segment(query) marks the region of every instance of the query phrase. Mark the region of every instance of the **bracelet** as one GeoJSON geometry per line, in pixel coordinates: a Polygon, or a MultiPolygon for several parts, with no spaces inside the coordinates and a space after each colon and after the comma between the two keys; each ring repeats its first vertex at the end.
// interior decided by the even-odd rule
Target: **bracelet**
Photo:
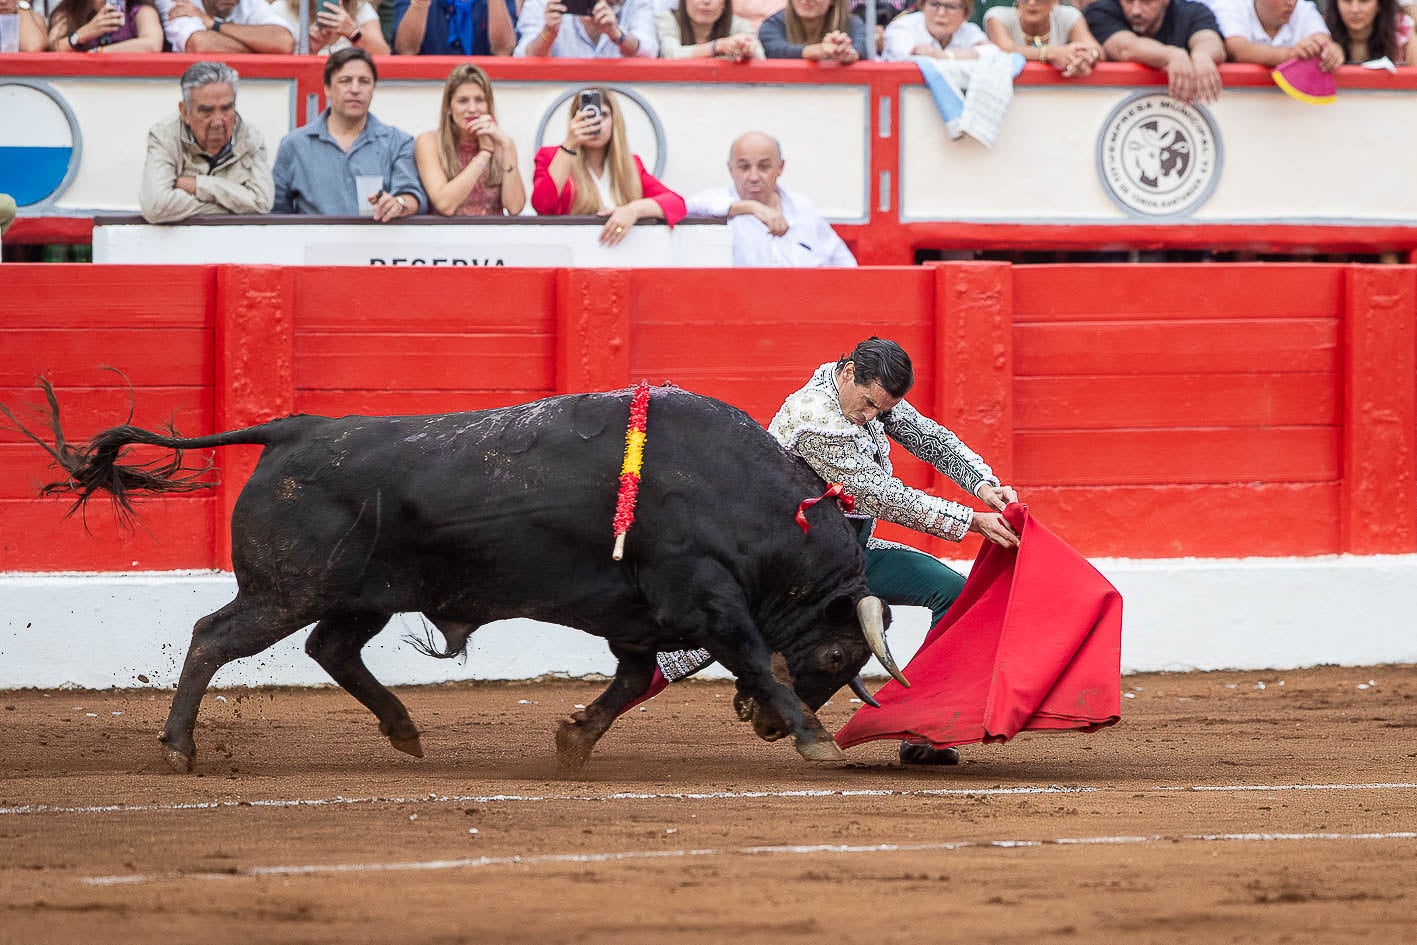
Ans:
{"type": "Polygon", "coordinates": [[[563,144],[558,145],[560,150],[572,156],[578,156],[578,151],[567,147],[563,144]]]}
{"type": "Polygon", "coordinates": [[[710,58],[717,58],[717,39],[711,39],[710,46],[710,58]]]}
{"type": "Polygon", "coordinates": [[[540,36],[548,42],[554,42],[557,34],[549,31],[549,26],[543,26],[540,36]]]}
{"type": "Polygon", "coordinates": [[[356,31],[348,37],[351,44],[357,44],[362,37],[362,29],[356,29],[356,31]]]}
{"type": "Polygon", "coordinates": [[[617,47],[622,46],[633,35],[622,30],[621,36],[619,38],[614,40],[617,47]]]}
{"type": "Polygon", "coordinates": [[[1047,62],[1047,54],[1049,47],[1049,43],[1043,43],[1039,49],[1039,62],[1047,62]]]}

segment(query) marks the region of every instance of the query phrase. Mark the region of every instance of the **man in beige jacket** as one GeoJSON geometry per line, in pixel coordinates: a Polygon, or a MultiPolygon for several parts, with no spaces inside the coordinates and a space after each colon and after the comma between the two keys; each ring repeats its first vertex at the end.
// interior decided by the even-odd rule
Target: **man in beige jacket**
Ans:
{"type": "Polygon", "coordinates": [[[203,61],[192,64],[181,77],[182,98],[178,115],[154,125],[148,132],[147,153],[139,199],[142,215],[151,223],[175,222],[197,215],[225,213],[254,214],[268,213],[274,200],[271,163],[260,131],[243,122],[236,110],[237,71],[222,63],[203,61]]]}

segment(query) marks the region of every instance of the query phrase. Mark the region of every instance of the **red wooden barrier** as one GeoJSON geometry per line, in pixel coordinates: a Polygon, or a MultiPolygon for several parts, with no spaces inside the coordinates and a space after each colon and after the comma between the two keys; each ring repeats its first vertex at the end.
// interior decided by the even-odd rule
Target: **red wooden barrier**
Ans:
{"type": "MultiPolygon", "coordinates": [[[[1410,267],[1308,266],[1010,266],[992,263],[951,263],[928,267],[822,271],[588,270],[405,270],[352,268],[0,266],[0,400],[12,406],[37,402],[32,378],[45,375],[58,387],[70,435],[79,440],[126,417],[127,388],[102,365],[120,368],[134,387],[135,423],[159,427],[172,415],[190,435],[246,425],[286,413],[417,413],[505,405],[561,391],[617,388],[639,379],[670,382],[736,403],[763,423],[814,368],[870,333],[898,339],[911,351],[920,378],[910,398],[977,448],[1052,526],[1088,554],[1147,557],[1412,552],[1417,546],[1417,271],[1410,267]]],[[[258,451],[244,447],[221,452],[224,481],[216,494],[175,497],[145,505],[146,532],[122,533],[102,506],[89,511],[92,535],[63,518],[63,502],[33,497],[47,475],[44,454],[12,433],[0,431],[0,570],[106,570],[216,567],[229,562],[226,520],[258,451]]],[[[898,449],[902,477],[956,499],[959,491],[898,449]]],[[[968,555],[973,547],[937,542],[931,551],[968,555]]]]}

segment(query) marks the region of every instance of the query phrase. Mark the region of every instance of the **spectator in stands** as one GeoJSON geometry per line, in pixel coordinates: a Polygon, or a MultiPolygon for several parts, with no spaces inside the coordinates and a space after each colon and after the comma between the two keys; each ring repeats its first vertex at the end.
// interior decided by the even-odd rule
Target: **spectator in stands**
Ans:
{"type": "Polygon", "coordinates": [[[248,53],[291,54],[296,48],[295,32],[272,8],[268,0],[156,0],[163,19],[166,37],[174,52],[223,55],[248,53]]]}
{"type": "MultiPolygon", "coordinates": [[[[384,38],[378,12],[368,0],[307,0],[308,18],[309,52],[319,55],[327,55],[352,45],[364,48],[373,55],[387,55],[391,50],[384,38]]],[[[298,32],[300,15],[299,0],[273,0],[271,7],[293,32],[298,32]]]]}
{"type": "Polygon", "coordinates": [[[10,228],[16,216],[16,204],[13,198],[8,194],[0,192],[0,238],[10,228]]]}
{"type": "Polygon", "coordinates": [[[1414,24],[1412,18],[1400,8],[1395,0],[1331,0],[1325,12],[1325,20],[1333,41],[1343,49],[1346,63],[1361,63],[1385,57],[1397,65],[1417,65],[1417,43],[1412,42],[1414,24]]]}
{"type": "MultiPolygon", "coordinates": [[[[756,34],[764,20],[784,9],[786,5],[786,0],[733,0],[734,14],[752,26],[756,34]]],[[[656,6],[665,5],[661,3],[656,6]]]]}
{"type": "Polygon", "coordinates": [[[656,17],[661,58],[723,58],[741,62],[765,56],[754,28],[736,15],[730,0],[681,0],[676,8],[659,12],[656,17]]]}
{"type": "MultiPolygon", "coordinates": [[[[889,23],[897,17],[911,10],[914,5],[914,0],[876,0],[876,24],[874,28],[876,51],[878,56],[882,53],[884,46],[884,30],[889,23]]],[[[867,5],[863,2],[855,2],[851,8],[851,13],[866,22],[868,18],[867,5]]]]}
{"type": "Polygon", "coordinates": [[[896,17],[885,30],[882,58],[888,61],[904,61],[913,56],[926,56],[945,59],[978,59],[980,46],[989,44],[983,29],[968,20],[972,10],[972,0],[923,0],[919,10],[896,17]]]}
{"type": "Polygon", "coordinates": [[[1102,50],[1089,29],[1081,11],[1056,0],[1018,0],[1017,6],[995,6],[986,12],[984,22],[985,32],[992,43],[1006,52],[1018,52],[1027,59],[1050,64],[1066,77],[1086,76],[1102,55],[1102,50]]]}
{"type": "Polygon", "coordinates": [[[18,29],[18,52],[42,52],[49,48],[45,18],[40,12],[33,9],[29,0],[0,0],[0,15],[15,15],[18,29]]]}
{"type": "Polygon", "coordinates": [[[1230,61],[1259,64],[1272,67],[1292,58],[1316,59],[1323,71],[1331,71],[1344,63],[1344,50],[1331,40],[1322,15],[1310,0],[1213,0],[1213,8],[1230,61]]]}
{"type": "Polygon", "coordinates": [[[655,0],[596,0],[589,16],[567,15],[567,6],[560,0],[525,0],[517,22],[518,43],[514,54],[523,57],[600,58],[655,58],[658,54],[658,37],[654,19],[655,0]]]}
{"type": "Polygon", "coordinates": [[[48,46],[53,51],[137,53],[162,52],[163,34],[161,19],[149,0],[61,0],[54,9],[50,19],[48,46]]]}
{"type": "Polygon", "coordinates": [[[389,222],[424,210],[424,196],[417,176],[412,136],[380,121],[369,111],[379,73],[369,52],[354,46],[332,54],[324,65],[324,84],[328,108],[314,121],[286,135],[279,146],[274,166],[275,212],[351,216],[359,215],[360,205],[356,177],[381,177],[381,187],[366,199],[376,221],[389,222]]]}
{"type": "Polygon", "coordinates": [[[1217,64],[1225,61],[1226,51],[1216,19],[1210,8],[1197,0],[1093,0],[1083,12],[1088,25],[1110,60],[1139,62],[1167,72],[1169,95],[1185,103],[1212,103],[1218,100],[1222,86],[1217,64]]]}
{"type": "Polygon", "coordinates": [[[504,56],[511,55],[517,43],[515,25],[517,18],[517,0],[394,0],[393,25],[393,50],[399,54],[483,56],[493,55],[504,56]]]}
{"type": "Polygon", "coordinates": [[[493,89],[487,74],[477,66],[469,63],[455,67],[446,80],[438,129],[420,134],[415,141],[415,156],[421,181],[432,210],[441,215],[518,215],[526,205],[526,193],[518,170],[515,141],[496,123],[493,89]]]}
{"type": "Polygon", "coordinates": [[[155,124],[148,132],[146,157],[139,196],[141,213],[149,223],[169,223],[195,216],[224,213],[261,214],[271,210],[273,195],[271,163],[261,132],[244,122],[235,108],[239,73],[223,63],[200,61],[187,68],[180,80],[182,97],[178,104],[178,114],[155,124]]]}
{"type": "Polygon", "coordinates": [[[607,217],[598,241],[609,248],[619,244],[640,219],[664,219],[671,227],[686,215],[684,199],[650,174],[630,148],[617,98],[605,87],[584,90],[601,94],[600,114],[596,115],[594,106],[580,107],[581,93],[572,96],[566,137],[560,145],[541,148],[535,157],[532,203],[537,213],[544,215],[597,215],[607,217]]]}
{"type": "Polygon", "coordinates": [[[784,167],[779,141],[764,133],[751,131],[732,142],[728,164],[732,184],[693,195],[686,206],[693,216],[727,216],[733,239],[734,265],[762,267],[855,267],[855,257],[806,196],[784,189],[777,183],[784,167]]]}
{"type": "Polygon", "coordinates": [[[834,61],[846,64],[855,62],[868,54],[866,27],[863,21],[850,13],[847,0],[789,0],[786,8],[767,18],[759,28],[759,38],[768,58],[803,59],[818,61],[834,61]]]}

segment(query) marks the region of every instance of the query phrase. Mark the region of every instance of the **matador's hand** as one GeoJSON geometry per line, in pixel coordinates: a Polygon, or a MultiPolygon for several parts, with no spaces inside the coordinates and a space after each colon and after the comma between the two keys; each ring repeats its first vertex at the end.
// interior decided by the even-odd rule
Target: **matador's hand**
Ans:
{"type": "Polygon", "coordinates": [[[1004,511],[1007,505],[1018,501],[1017,492],[1009,485],[994,486],[986,482],[978,487],[977,494],[978,498],[991,508],[1000,512],[1004,511]]]}

